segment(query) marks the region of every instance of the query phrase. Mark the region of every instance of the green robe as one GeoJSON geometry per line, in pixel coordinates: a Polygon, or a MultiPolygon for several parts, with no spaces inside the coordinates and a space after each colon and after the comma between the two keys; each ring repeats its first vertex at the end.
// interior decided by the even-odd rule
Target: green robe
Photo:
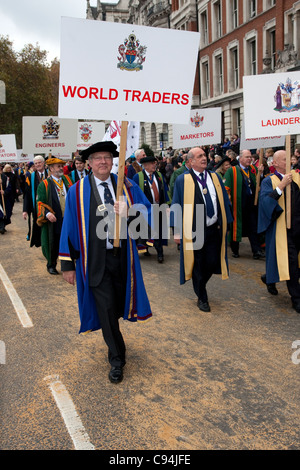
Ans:
{"type": "MultiPolygon", "coordinates": [[[[54,236],[54,224],[48,221],[46,214],[50,211],[56,216],[57,220],[56,224],[59,224],[59,231],[61,229],[63,218],[60,208],[55,211],[55,198],[53,184],[50,177],[40,183],[37,189],[37,223],[41,228],[41,240],[42,252],[49,264],[51,264],[52,256],[52,251],[54,236]]],[[[73,183],[69,177],[64,175],[62,179],[67,191],[73,183]]],[[[56,204],[58,204],[57,200],[56,204]]]]}
{"type": "MultiPolygon", "coordinates": [[[[243,180],[242,169],[237,165],[228,169],[223,178],[224,184],[232,205],[234,219],[232,225],[231,223],[228,239],[229,242],[234,241],[240,242],[242,239],[242,188],[243,180]]],[[[256,186],[256,177],[257,171],[256,166],[250,165],[249,170],[250,176],[255,188],[256,186]]]]}

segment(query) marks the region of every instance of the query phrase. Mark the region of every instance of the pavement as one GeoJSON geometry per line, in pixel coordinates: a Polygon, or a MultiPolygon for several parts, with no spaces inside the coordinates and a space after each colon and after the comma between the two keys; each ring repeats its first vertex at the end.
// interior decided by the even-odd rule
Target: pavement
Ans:
{"type": "Polygon", "coordinates": [[[50,276],[46,270],[46,262],[40,248],[30,248],[26,239],[27,222],[22,219],[22,202],[15,204],[12,222],[4,235],[0,235],[0,262],[32,321],[32,328],[23,327],[2,281],[0,281],[1,346],[5,348],[5,360],[1,364],[1,450],[73,450],[75,445],[49,386],[49,378],[58,377],[68,392],[90,442],[95,450],[168,451],[192,452],[198,450],[299,450],[300,315],[292,309],[285,283],[278,284],[279,296],[271,296],[260,279],[265,270],[265,261],[252,259],[248,239],[242,241],[239,259],[229,258],[230,278],[224,281],[214,275],[207,285],[211,312],[205,313],[198,310],[191,282],[179,286],[179,253],[173,240],[165,250],[165,261],[161,265],[157,261],[154,248],[150,250],[152,257],[141,256],[142,269],[153,313],[152,319],[145,323],[132,323],[120,320],[127,348],[127,363],[124,370],[124,381],[117,385],[109,383],[107,353],[100,331],[80,336],[76,288],[64,282],[61,276],[50,276]]]}

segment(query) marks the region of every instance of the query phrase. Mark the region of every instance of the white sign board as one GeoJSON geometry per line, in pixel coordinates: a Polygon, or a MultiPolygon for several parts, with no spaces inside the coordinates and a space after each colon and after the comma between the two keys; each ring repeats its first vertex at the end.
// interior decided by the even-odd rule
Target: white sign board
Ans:
{"type": "Polygon", "coordinates": [[[34,155],[35,154],[25,154],[22,149],[18,149],[17,151],[18,159],[17,157],[17,162],[24,162],[28,163],[33,161],[34,155]]]}
{"type": "Polygon", "coordinates": [[[293,134],[299,134],[300,124],[300,71],[295,72],[289,72],[250,76],[243,77],[244,105],[244,114],[245,134],[246,138],[254,138],[293,134]]]}
{"type": "Polygon", "coordinates": [[[77,147],[77,120],[62,119],[55,116],[36,116],[32,117],[23,117],[23,149],[24,153],[41,153],[48,154],[50,153],[57,156],[71,153],[76,151],[77,147]]]}
{"type": "Polygon", "coordinates": [[[206,108],[202,109],[195,109],[190,112],[189,125],[173,125],[173,148],[192,147],[202,145],[216,144],[221,142],[221,108],[206,108]]]}
{"type": "Polygon", "coordinates": [[[0,163],[9,163],[16,162],[18,157],[17,152],[15,135],[13,134],[3,134],[5,135],[0,135],[0,163]]]}
{"type": "Polygon", "coordinates": [[[250,139],[246,139],[245,134],[245,129],[243,125],[242,128],[240,142],[240,151],[247,149],[256,149],[265,148],[263,149],[278,147],[284,147],[285,145],[285,136],[279,136],[263,137],[250,139]]]}
{"type": "Polygon", "coordinates": [[[105,126],[104,122],[83,121],[85,122],[78,122],[77,143],[77,149],[82,150],[87,148],[95,143],[102,141],[103,137],[105,133],[105,126]]]}
{"type": "Polygon", "coordinates": [[[70,18],[62,18],[61,29],[60,77],[59,94],[59,117],[66,118],[131,121],[138,121],[176,123],[188,123],[194,84],[200,37],[199,33],[118,23],[70,18]]]}

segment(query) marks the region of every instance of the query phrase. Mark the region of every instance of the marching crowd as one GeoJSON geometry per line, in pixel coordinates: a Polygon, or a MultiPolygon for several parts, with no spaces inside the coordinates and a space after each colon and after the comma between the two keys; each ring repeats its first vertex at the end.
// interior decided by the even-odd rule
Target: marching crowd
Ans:
{"type": "Polygon", "coordinates": [[[64,279],[71,284],[77,282],[81,332],[101,329],[108,348],[108,356],[111,367],[109,378],[112,383],[122,381],[126,347],[118,323],[120,317],[133,321],[144,321],[151,317],[151,310],[141,273],[140,262],[141,256],[151,256],[151,247],[155,248],[158,263],[164,263],[164,247],[169,242],[163,234],[161,213],[155,239],[132,240],[127,231],[127,238],[119,242],[116,250],[109,233],[109,221],[106,225],[107,235],[105,241],[96,236],[98,221],[108,216],[110,203],[121,220],[135,220],[128,214],[128,207],[135,203],[142,204],[146,208],[145,221],[151,226],[151,209],[155,204],[159,207],[180,207],[181,211],[171,211],[170,223],[180,255],[180,284],[192,279],[198,307],[203,312],[211,311],[205,286],[213,274],[220,274],[223,280],[228,278],[228,251],[235,258],[240,257],[239,248],[242,237],[248,237],[254,260],[265,259],[266,272],[261,278],[271,295],[277,295],[276,282],[286,281],[293,308],[300,314],[300,152],[297,148],[291,158],[291,172],[286,171],[286,150],[266,149],[260,159],[260,151],[240,150],[238,136],[234,135],[231,140],[225,139],[223,145],[176,150],[170,148],[160,157],[145,154],[145,149],[139,149],[125,162],[124,203],[116,202],[118,175],[112,172],[113,159],[119,156],[114,142],[100,142],[79,153],[68,163],[56,157],[35,156],[31,163],[7,164],[0,166],[0,233],[4,236],[11,221],[14,204],[23,202],[23,217],[28,223],[27,240],[31,246],[41,247],[47,262],[47,270],[52,275],[58,275],[56,267],[59,259],[64,279]],[[196,241],[200,226],[203,234],[199,247],[196,241]],[[286,196],[288,187],[290,191],[290,202],[286,196]],[[288,212],[291,218],[289,226],[286,216],[288,212]],[[200,206],[203,210],[199,217],[197,210],[200,206]]]}

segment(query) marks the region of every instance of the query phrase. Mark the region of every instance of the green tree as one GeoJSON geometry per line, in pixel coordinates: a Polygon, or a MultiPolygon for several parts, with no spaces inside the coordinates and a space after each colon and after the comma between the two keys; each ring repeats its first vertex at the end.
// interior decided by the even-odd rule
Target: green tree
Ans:
{"type": "Polygon", "coordinates": [[[22,116],[44,116],[57,115],[58,111],[58,92],[59,70],[59,62],[53,61],[50,67],[47,62],[47,52],[41,50],[38,44],[34,46],[30,44],[26,45],[19,53],[13,51],[12,44],[8,37],[0,36],[0,80],[4,80],[6,87],[6,105],[0,105],[0,134],[16,134],[17,148],[22,148],[22,116]]]}
{"type": "Polygon", "coordinates": [[[149,145],[145,143],[144,142],[141,146],[141,148],[143,148],[147,156],[154,156],[154,152],[153,151],[149,145]]]}

